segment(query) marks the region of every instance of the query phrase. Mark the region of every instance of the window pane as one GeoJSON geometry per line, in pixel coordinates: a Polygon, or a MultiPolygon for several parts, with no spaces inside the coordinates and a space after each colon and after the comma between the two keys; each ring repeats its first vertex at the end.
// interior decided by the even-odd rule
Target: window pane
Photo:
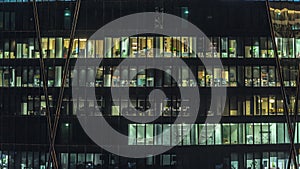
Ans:
{"type": "Polygon", "coordinates": [[[248,87],[252,86],[253,82],[252,81],[252,67],[248,66],[246,66],[245,69],[245,86],[249,86],[248,87]]]}
{"type": "Polygon", "coordinates": [[[221,54],[222,58],[227,58],[228,56],[228,38],[224,37],[222,38],[221,39],[221,54]]]}
{"type": "Polygon", "coordinates": [[[131,145],[136,145],[136,124],[129,124],[128,129],[128,144],[131,145]]]}
{"type": "Polygon", "coordinates": [[[230,127],[231,139],[231,144],[238,144],[238,124],[232,124],[230,125],[231,129],[230,127]]]}
{"type": "Polygon", "coordinates": [[[230,125],[228,124],[224,124],[222,125],[223,131],[222,129],[223,138],[222,141],[223,139],[223,144],[230,144],[230,125]]]}
{"type": "Polygon", "coordinates": [[[137,145],[145,145],[145,125],[143,124],[137,124],[137,145]]]}
{"type": "Polygon", "coordinates": [[[246,144],[253,144],[254,142],[253,128],[253,124],[249,123],[247,123],[246,126],[246,144]]]}
{"type": "Polygon", "coordinates": [[[154,143],[153,137],[154,131],[153,124],[146,124],[146,145],[153,145],[154,143]]]}
{"type": "Polygon", "coordinates": [[[278,123],[277,126],[277,143],[281,144],[284,143],[285,143],[284,140],[285,136],[284,138],[284,124],[282,123],[278,123]]]}
{"type": "Polygon", "coordinates": [[[230,38],[229,41],[229,57],[232,58],[236,58],[236,53],[237,49],[236,51],[237,45],[236,39],[232,38],[230,38]]]}

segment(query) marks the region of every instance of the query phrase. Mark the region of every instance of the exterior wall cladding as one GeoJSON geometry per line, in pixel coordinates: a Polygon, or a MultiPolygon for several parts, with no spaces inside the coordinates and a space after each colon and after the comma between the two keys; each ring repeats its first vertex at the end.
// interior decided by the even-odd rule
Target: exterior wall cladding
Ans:
{"type": "MultiPolygon", "coordinates": [[[[60,169],[98,168],[123,169],[129,168],[210,169],[222,168],[227,169],[269,169],[286,168],[290,147],[287,126],[284,118],[282,101],[271,40],[265,3],[257,1],[176,0],[83,0],[80,11],[68,77],[62,105],[62,113],[59,122],[55,148],[60,169]],[[118,18],[138,12],[164,12],[184,18],[199,27],[210,39],[212,48],[218,52],[200,52],[204,41],[188,35],[181,37],[165,37],[158,35],[138,35],[134,37],[108,37],[92,44],[90,48],[85,48],[88,37],[104,25],[118,18]],[[133,147],[144,145],[151,146],[170,146],[175,139],[183,139],[179,145],[161,155],[139,159],[120,157],[101,149],[84,133],[75,114],[84,107],[101,110],[107,121],[120,132],[135,137],[127,142],[133,147]],[[175,86],[172,78],[157,70],[142,71],[130,83],[131,99],[111,100],[110,87],[121,87],[128,82],[122,80],[125,70],[138,72],[139,67],[116,68],[122,59],[134,54],[140,49],[146,49],[145,57],[153,57],[150,51],[154,47],[162,49],[163,56],[180,57],[187,63],[197,80],[193,82],[184,67],[179,70],[180,81],[175,86]],[[180,105],[190,100],[180,100],[177,87],[193,87],[198,85],[201,95],[201,106],[196,123],[176,125],[177,130],[159,140],[153,140],[153,136],[166,130],[177,116],[176,112],[187,108],[180,105]],[[155,87],[165,90],[167,99],[163,100],[161,118],[150,124],[133,124],[121,116],[129,112],[123,107],[130,102],[137,108],[144,110],[149,109],[149,99],[144,95],[151,92],[155,87]],[[210,105],[207,100],[210,96],[210,88],[218,86],[228,87],[224,112],[220,124],[204,124],[206,117],[213,115],[208,110],[210,105]],[[73,99],[71,81],[74,76],[88,77],[83,81],[79,81],[77,85],[88,85],[96,87],[97,101],[92,101],[87,98],[73,99]],[[76,58],[85,57],[91,60],[103,57],[103,62],[95,72],[73,72],[76,58]],[[204,67],[195,57],[220,57],[224,66],[224,70],[214,67],[204,67]],[[189,43],[197,55],[193,54],[181,44],[175,44],[176,38],[189,43]],[[179,134],[188,127],[192,128],[187,137],[179,134]],[[112,44],[117,44],[108,52],[103,52],[112,44]],[[120,102],[120,106],[113,105],[112,101],[120,102]],[[120,75],[113,75],[113,71],[118,71],[120,75]],[[89,80],[90,76],[95,77],[96,73],[96,79],[89,80]],[[127,53],[120,53],[126,48],[127,53]]],[[[45,99],[41,84],[41,76],[32,2],[0,2],[0,168],[42,169],[46,167],[49,148],[47,121],[45,114],[45,99]]],[[[53,119],[58,98],[64,61],[70,41],[69,37],[75,5],[75,1],[38,2],[42,42],[42,51],[44,55],[51,114],[53,119]]],[[[293,106],[300,47],[300,38],[277,38],[283,66],[284,81],[288,94],[289,101],[293,106]]],[[[299,148],[300,134],[296,129],[295,141],[297,150],[299,148]]],[[[297,2],[289,2],[292,6],[296,7],[297,2]]],[[[276,2],[278,6],[285,2],[276,2]]],[[[187,112],[182,116],[190,116],[187,112]]]]}

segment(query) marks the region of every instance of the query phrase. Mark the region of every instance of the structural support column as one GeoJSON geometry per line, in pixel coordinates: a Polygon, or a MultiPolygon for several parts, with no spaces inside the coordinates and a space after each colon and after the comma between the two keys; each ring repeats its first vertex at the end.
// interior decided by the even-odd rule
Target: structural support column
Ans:
{"type": "MultiPolygon", "coordinates": [[[[297,153],[294,142],[294,126],[292,123],[291,116],[290,118],[289,111],[289,106],[285,88],[284,85],[283,75],[281,69],[282,71],[281,63],[280,59],[278,55],[278,51],[275,38],[275,34],[274,27],[272,21],[270,9],[270,4],[269,0],[266,0],[266,5],[268,17],[269,27],[270,27],[271,37],[273,45],[276,63],[277,70],[278,76],[280,83],[281,94],[283,98],[284,113],[288,129],[288,133],[290,142],[292,155],[295,169],[297,169],[298,165],[297,160],[297,153]]],[[[289,169],[290,169],[291,163],[287,166],[289,169]]]]}
{"type": "Polygon", "coordinates": [[[66,81],[69,68],[70,61],[70,57],[72,52],[73,44],[75,37],[76,28],[78,19],[79,12],[80,10],[81,0],[77,0],[76,3],[71,32],[70,37],[70,41],[67,58],[66,57],[64,68],[62,84],[61,84],[59,96],[55,114],[55,117],[53,126],[52,127],[52,122],[50,108],[48,92],[45,66],[44,59],[41,42],[41,35],[39,17],[36,0],[33,0],[33,9],[35,24],[36,36],[37,36],[39,51],[40,59],[39,57],[41,71],[42,75],[43,85],[43,89],[45,97],[46,104],[46,108],[47,120],[49,137],[48,137],[50,145],[49,151],[50,155],[48,159],[47,168],[48,169],[50,169],[51,165],[51,161],[55,169],[59,169],[56,152],[55,151],[55,141],[60,115],[64,92],[65,86],[66,81]]]}

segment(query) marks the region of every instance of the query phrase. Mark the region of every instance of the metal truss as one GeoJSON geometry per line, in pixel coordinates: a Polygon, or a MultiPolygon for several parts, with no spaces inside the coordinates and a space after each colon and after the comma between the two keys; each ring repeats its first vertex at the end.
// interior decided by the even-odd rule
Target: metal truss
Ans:
{"type": "Polygon", "coordinates": [[[43,89],[45,97],[46,103],[47,125],[48,123],[48,137],[50,145],[49,150],[49,154],[50,154],[48,158],[47,169],[51,168],[51,162],[52,160],[53,167],[57,169],[59,168],[58,164],[57,157],[55,150],[55,142],[57,131],[57,129],[60,117],[61,109],[66,81],[70,63],[70,57],[72,52],[73,44],[75,37],[76,28],[80,9],[81,4],[81,0],[77,0],[76,3],[73,19],[70,37],[70,42],[66,60],[65,61],[64,67],[62,84],[61,85],[57,104],[55,113],[55,117],[53,126],[52,127],[52,122],[50,108],[48,92],[46,75],[44,59],[42,50],[41,41],[41,35],[39,17],[36,0],[33,0],[33,10],[35,23],[36,35],[37,37],[40,57],[39,59],[42,76],[43,84],[43,89]]]}
{"type": "Polygon", "coordinates": [[[289,105],[286,92],[284,85],[283,74],[281,70],[282,70],[281,63],[280,59],[278,55],[278,51],[275,38],[275,34],[274,27],[272,21],[270,9],[270,4],[269,0],[266,0],[266,5],[268,17],[269,27],[270,27],[271,37],[273,45],[276,63],[277,70],[278,76],[280,83],[281,94],[283,98],[284,112],[285,117],[288,129],[288,133],[290,142],[291,149],[290,152],[289,161],[286,169],[290,169],[291,165],[291,158],[293,159],[294,167],[296,169],[298,168],[297,155],[297,153],[294,141],[295,135],[296,124],[298,112],[298,101],[299,97],[300,81],[300,66],[299,69],[297,81],[296,97],[295,102],[295,109],[294,116],[293,120],[289,113],[289,105]]]}

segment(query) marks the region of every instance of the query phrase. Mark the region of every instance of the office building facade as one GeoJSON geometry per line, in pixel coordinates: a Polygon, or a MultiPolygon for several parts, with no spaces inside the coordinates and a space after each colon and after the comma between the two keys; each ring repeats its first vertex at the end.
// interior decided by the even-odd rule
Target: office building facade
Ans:
{"type": "MultiPolygon", "coordinates": [[[[66,169],[89,168],[115,169],[132,168],[156,168],[181,169],[185,168],[264,169],[283,169],[287,167],[290,148],[289,132],[284,114],[284,105],[280,87],[266,6],[264,1],[222,0],[203,1],[193,0],[84,0],[81,4],[75,38],[71,55],[70,67],[66,82],[55,144],[56,155],[58,160],[59,168],[66,169]],[[196,37],[187,33],[183,36],[169,36],[149,34],[141,34],[129,37],[123,36],[119,37],[109,36],[99,40],[89,41],[89,37],[104,25],[118,18],[138,12],[152,12],[173,14],[187,20],[195,25],[207,35],[208,39],[196,37]],[[75,116],[82,110],[88,110],[91,116],[100,116],[99,111],[116,130],[129,136],[128,145],[134,148],[138,146],[175,146],[170,150],[160,155],[139,159],[121,157],[106,151],[94,143],[84,131],[75,116]],[[164,67],[165,72],[148,68],[144,65],[117,67],[123,59],[142,59],[149,58],[164,59],[181,58],[189,66],[177,68],[171,65],[164,67]],[[181,106],[189,99],[181,99],[178,88],[192,88],[199,87],[201,102],[199,112],[190,112],[188,107],[181,106]],[[226,100],[223,112],[210,112],[210,89],[227,87],[227,96],[217,96],[226,100]],[[82,86],[94,87],[97,94],[97,100],[88,97],[72,98],[72,88],[82,86]],[[166,97],[160,101],[161,113],[151,108],[148,94],[154,89],[163,89],[166,97]],[[124,119],[123,115],[140,117],[145,116],[154,116],[158,112],[162,118],[147,124],[134,123],[124,119]],[[104,59],[98,67],[86,67],[85,71],[77,72],[74,68],[77,59],[85,59],[96,62],[99,58],[104,59]],[[119,88],[130,86],[130,98],[111,98],[110,88],[119,88]],[[195,124],[172,124],[177,117],[188,117],[192,113],[199,113],[195,124]],[[205,67],[199,58],[214,59],[221,59],[224,68],[212,65],[205,67]],[[205,123],[207,117],[218,117],[222,116],[220,123],[205,123]],[[146,112],[146,114],[133,113],[127,108],[130,103],[137,109],[146,112]],[[169,72],[177,76],[177,82],[167,74],[169,72]],[[171,129],[173,130],[160,137],[153,137],[171,129]],[[191,128],[188,135],[181,134],[191,128]],[[74,77],[80,78],[78,82],[73,81],[74,77]],[[134,79],[127,79],[134,74],[134,79]]],[[[39,58],[41,57],[36,34],[32,2],[18,0],[0,1],[0,168],[6,169],[24,168],[43,169],[48,165],[49,147],[45,97],[44,93],[39,58]]],[[[37,1],[40,21],[42,54],[44,58],[51,116],[53,120],[62,82],[63,68],[70,42],[70,32],[76,1],[37,1]]],[[[296,85],[298,73],[298,61],[300,57],[300,38],[296,36],[299,29],[300,7],[297,1],[272,2],[271,14],[275,28],[281,33],[276,34],[278,54],[281,59],[284,84],[287,90],[290,114],[294,111],[296,85]]],[[[300,123],[296,123],[295,140],[297,151],[300,143],[300,123]]]]}

